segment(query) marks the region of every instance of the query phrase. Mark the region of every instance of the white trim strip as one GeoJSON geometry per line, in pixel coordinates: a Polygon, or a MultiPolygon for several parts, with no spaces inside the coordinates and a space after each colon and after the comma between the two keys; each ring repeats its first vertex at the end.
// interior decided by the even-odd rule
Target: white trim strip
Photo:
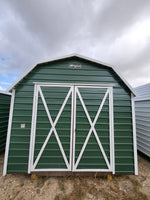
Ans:
{"type": "Polygon", "coordinates": [[[11,102],[10,107],[9,118],[8,127],[7,134],[7,138],[5,150],[4,166],[3,169],[3,176],[5,176],[7,172],[7,168],[8,158],[9,148],[11,133],[12,120],[13,114],[14,103],[15,95],[15,89],[12,90],[11,102]]]}
{"type": "Polygon", "coordinates": [[[75,95],[74,90],[74,86],[72,86],[72,92],[71,107],[71,123],[70,127],[71,125],[70,130],[70,171],[74,169],[72,169],[73,163],[73,158],[74,150],[73,152],[74,146],[74,142],[73,144],[74,138],[74,125],[75,125],[74,121],[75,123],[74,119],[75,121],[74,116],[74,106],[75,104],[74,93],[75,95]]]}
{"type": "Polygon", "coordinates": [[[79,84],[75,85],[76,86],[79,88],[99,88],[97,89],[101,88],[99,89],[108,88],[106,89],[116,86],[112,84],[108,85],[110,84],[106,85],[102,84],[104,85],[100,84],[95,84],[97,85],[93,84],[84,84],[86,85],[82,84],[77,85],[79,84]]]}
{"type": "Polygon", "coordinates": [[[132,112],[132,117],[133,131],[133,141],[134,155],[134,165],[135,175],[138,175],[138,168],[137,153],[137,143],[136,132],[136,128],[135,113],[135,109],[134,98],[133,94],[131,94],[131,98],[132,112]]]}
{"type": "Polygon", "coordinates": [[[49,110],[47,106],[46,101],[43,95],[41,88],[39,86],[39,92],[43,103],[47,114],[52,127],[50,130],[48,135],[42,146],[42,147],[37,157],[33,166],[34,170],[36,166],[46,146],[50,137],[51,137],[52,131],[54,131],[55,136],[57,140],[59,147],[63,156],[63,158],[68,169],[70,168],[68,167],[70,167],[64,151],[58,135],[56,130],[55,127],[62,112],[64,108],[64,107],[66,104],[69,97],[72,92],[72,88],[71,87],[62,105],[56,118],[54,122],[53,121],[50,114],[49,110]]]}
{"type": "Polygon", "coordinates": [[[34,82],[32,83],[40,86],[49,87],[65,87],[78,86],[79,89],[79,87],[83,87],[90,88],[88,87],[96,88],[100,88],[98,87],[105,88],[113,87],[116,85],[114,84],[84,84],[70,83],[57,83],[43,82],[34,82]]]}
{"type": "MultiPolygon", "coordinates": [[[[112,172],[108,169],[76,169],[75,171],[73,170],[72,172],[112,172]]],[[[56,172],[54,171],[59,172],[68,172],[68,169],[52,169],[54,168],[50,169],[49,168],[47,169],[36,169],[33,171],[30,172],[56,172]]]]}
{"type": "Polygon", "coordinates": [[[49,83],[45,82],[32,82],[36,85],[39,85],[41,87],[69,87],[69,88],[74,85],[71,84],[63,83],[51,83],[47,82],[49,83]]]}
{"type": "Polygon", "coordinates": [[[29,156],[28,167],[28,171],[29,175],[32,169],[33,163],[34,154],[35,140],[36,124],[37,117],[37,113],[38,97],[38,88],[37,90],[38,86],[36,85],[34,85],[34,95],[33,102],[32,117],[31,131],[30,136],[30,145],[29,156]]]}
{"type": "Polygon", "coordinates": [[[96,115],[94,121],[92,122],[88,112],[85,105],[81,95],[77,87],[76,88],[76,92],[78,95],[81,103],[83,107],[87,117],[91,126],[90,130],[82,148],[79,155],[75,165],[75,169],[76,169],[79,163],[81,158],[86,146],[89,139],[91,135],[91,134],[93,130],[96,139],[98,143],[100,149],[102,153],[108,168],[109,169],[110,169],[110,165],[104,150],[98,136],[94,126],[95,126],[95,124],[101,111],[107,97],[107,96],[109,93],[108,88],[107,90],[100,105],[96,115]]]}
{"type": "Polygon", "coordinates": [[[109,169],[76,169],[72,172],[111,172],[111,170],[109,169]]]}
{"type": "Polygon", "coordinates": [[[43,169],[44,168],[40,169],[35,169],[32,171],[30,172],[55,172],[53,171],[60,172],[68,172],[68,169],[64,169],[58,168],[60,169],[53,168],[49,169],[51,168],[43,169]]]}
{"type": "Polygon", "coordinates": [[[113,107],[113,88],[109,88],[109,115],[110,131],[110,160],[111,164],[110,164],[112,169],[112,173],[115,174],[115,158],[114,143],[114,122],[113,107]]]}
{"type": "Polygon", "coordinates": [[[76,88],[74,85],[74,98],[73,96],[74,100],[73,108],[74,110],[73,109],[74,113],[74,117],[73,130],[73,153],[72,156],[73,154],[72,163],[72,169],[74,172],[75,168],[75,148],[76,134],[76,88]]]}

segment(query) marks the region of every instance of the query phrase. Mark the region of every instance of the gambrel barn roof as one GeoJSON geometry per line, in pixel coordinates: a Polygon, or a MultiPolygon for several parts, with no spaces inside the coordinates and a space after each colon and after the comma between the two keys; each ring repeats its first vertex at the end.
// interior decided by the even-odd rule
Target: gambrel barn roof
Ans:
{"type": "Polygon", "coordinates": [[[35,65],[34,66],[29,68],[20,78],[9,87],[7,91],[10,92],[22,79],[36,67],[43,64],[50,63],[55,61],[67,59],[68,58],[75,57],[85,60],[95,63],[105,66],[112,69],[120,78],[132,93],[136,96],[136,93],[133,89],[129,84],[123,77],[115,68],[115,67],[100,61],[93,59],[92,59],[88,57],[83,56],[78,54],[72,54],[62,57],[56,58],[46,62],[39,63],[35,65]]]}

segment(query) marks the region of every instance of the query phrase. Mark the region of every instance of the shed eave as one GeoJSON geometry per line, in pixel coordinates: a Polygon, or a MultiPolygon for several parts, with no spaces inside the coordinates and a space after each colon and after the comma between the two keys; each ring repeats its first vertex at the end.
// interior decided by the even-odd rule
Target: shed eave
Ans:
{"type": "Polygon", "coordinates": [[[134,101],[138,102],[139,101],[150,101],[150,98],[141,98],[143,97],[137,99],[136,100],[136,97],[134,101]]]}
{"type": "Polygon", "coordinates": [[[56,61],[69,58],[73,57],[77,57],[88,61],[103,65],[112,69],[120,78],[132,93],[135,97],[136,96],[136,92],[135,91],[131,86],[123,77],[118,70],[115,69],[115,67],[109,64],[107,64],[105,63],[91,58],[77,54],[75,53],[76,54],[71,54],[66,56],[60,57],[53,59],[51,59],[51,60],[39,63],[31,67],[20,76],[7,90],[7,92],[13,91],[12,90],[26,75],[36,67],[39,65],[40,65],[53,62],[56,61]]]}
{"type": "Polygon", "coordinates": [[[0,94],[9,95],[13,95],[9,92],[5,91],[0,91],[0,94]]]}

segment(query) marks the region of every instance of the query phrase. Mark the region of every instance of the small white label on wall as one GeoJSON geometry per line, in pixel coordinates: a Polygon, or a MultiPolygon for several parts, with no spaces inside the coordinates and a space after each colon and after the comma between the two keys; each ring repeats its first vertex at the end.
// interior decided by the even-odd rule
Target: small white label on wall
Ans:
{"type": "Polygon", "coordinates": [[[25,124],[21,124],[21,128],[25,128],[25,124]]]}

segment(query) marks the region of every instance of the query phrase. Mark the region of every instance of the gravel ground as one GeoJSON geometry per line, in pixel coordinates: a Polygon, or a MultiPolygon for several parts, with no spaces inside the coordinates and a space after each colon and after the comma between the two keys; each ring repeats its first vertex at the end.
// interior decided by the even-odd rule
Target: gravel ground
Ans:
{"type": "Polygon", "coordinates": [[[33,180],[31,180],[31,176],[26,174],[9,174],[4,177],[2,176],[3,160],[3,155],[0,155],[0,200],[62,200],[150,200],[150,160],[142,155],[138,155],[139,165],[139,176],[127,175],[116,175],[111,178],[107,179],[107,177],[37,177],[33,180]]]}

